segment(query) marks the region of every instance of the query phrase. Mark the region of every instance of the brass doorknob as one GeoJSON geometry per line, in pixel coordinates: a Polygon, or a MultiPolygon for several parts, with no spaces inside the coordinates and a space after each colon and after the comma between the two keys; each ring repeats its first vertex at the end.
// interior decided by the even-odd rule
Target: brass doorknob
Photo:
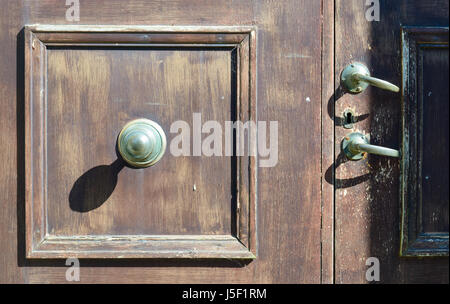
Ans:
{"type": "Polygon", "coordinates": [[[370,153],[378,155],[393,157],[399,158],[401,153],[397,150],[379,146],[369,144],[368,138],[364,135],[358,132],[354,132],[347,135],[344,139],[342,143],[342,149],[348,159],[353,160],[358,160],[362,159],[365,153],[370,153]]]}
{"type": "Polygon", "coordinates": [[[117,143],[119,152],[123,159],[130,165],[134,167],[143,168],[151,166],[160,160],[164,154],[166,147],[166,137],[164,132],[160,125],[153,121],[146,119],[136,119],[126,124],[119,134],[117,143]]]}
{"type": "Polygon", "coordinates": [[[372,85],[382,89],[394,92],[399,92],[399,87],[393,84],[381,79],[375,78],[370,76],[370,72],[366,66],[360,63],[352,63],[347,66],[342,72],[341,77],[341,82],[346,89],[351,93],[356,94],[363,92],[369,85],[372,85]]]}

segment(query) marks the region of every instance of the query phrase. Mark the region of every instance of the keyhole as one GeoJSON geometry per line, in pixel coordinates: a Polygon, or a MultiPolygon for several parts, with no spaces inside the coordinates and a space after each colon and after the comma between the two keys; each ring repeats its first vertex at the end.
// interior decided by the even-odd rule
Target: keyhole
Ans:
{"type": "Polygon", "coordinates": [[[354,120],[354,114],[352,110],[350,109],[346,109],[343,114],[343,127],[347,129],[349,129],[353,128],[354,120]]]}
{"type": "Polygon", "coordinates": [[[352,124],[353,122],[353,117],[352,113],[348,112],[346,116],[346,124],[352,124]]]}

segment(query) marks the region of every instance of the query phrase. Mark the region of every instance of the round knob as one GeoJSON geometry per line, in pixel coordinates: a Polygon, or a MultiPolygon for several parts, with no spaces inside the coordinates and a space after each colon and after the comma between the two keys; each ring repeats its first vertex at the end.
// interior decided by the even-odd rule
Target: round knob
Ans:
{"type": "Polygon", "coordinates": [[[130,165],[134,167],[145,168],[153,165],[161,159],[164,154],[166,147],[166,137],[164,131],[156,122],[146,119],[138,119],[130,122],[125,125],[119,135],[118,140],[118,150],[123,159],[130,165]]]}

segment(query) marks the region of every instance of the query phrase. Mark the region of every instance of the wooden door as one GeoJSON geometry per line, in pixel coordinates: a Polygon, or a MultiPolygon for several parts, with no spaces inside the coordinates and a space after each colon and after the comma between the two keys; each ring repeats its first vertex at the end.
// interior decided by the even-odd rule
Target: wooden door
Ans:
{"type": "MultiPolygon", "coordinates": [[[[449,68],[448,37],[448,1],[433,0],[423,1],[383,1],[336,0],[336,87],[335,98],[336,140],[335,165],[336,169],[335,224],[335,279],[337,283],[367,283],[366,271],[379,264],[379,282],[384,283],[448,283],[449,183],[448,149],[449,145],[448,120],[449,95],[448,82],[449,68]],[[340,81],[341,71],[351,62],[358,62],[366,65],[372,75],[398,85],[401,90],[397,93],[371,87],[361,93],[352,95],[344,92],[340,81]],[[350,162],[342,152],[342,140],[352,132],[370,135],[370,143],[400,150],[401,158],[394,158],[369,154],[362,160],[350,162]]],[[[369,273],[368,277],[375,282],[374,273],[369,273]]]]}
{"type": "Polygon", "coordinates": [[[176,1],[111,0],[99,1],[1,1],[0,24],[0,155],[0,201],[3,207],[0,216],[0,283],[65,283],[68,257],[80,259],[80,283],[373,283],[378,262],[381,283],[428,282],[448,283],[448,0],[410,1],[320,0],[268,1],[176,1]],[[152,120],[166,136],[165,154],[154,166],[138,169],[123,160],[118,140],[128,122],[143,118],[152,120]],[[372,75],[400,86],[398,94],[371,87],[351,95],[341,86],[341,71],[350,63],[364,63],[372,75]],[[371,144],[398,149],[401,159],[369,155],[358,161],[349,161],[342,149],[342,141],[352,132],[362,133],[371,144]],[[241,122],[241,130],[231,127],[241,122]]]}
{"type": "MultiPolygon", "coordinates": [[[[2,1],[0,41],[1,142],[0,199],[2,206],[0,222],[0,282],[66,282],[66,258],[79,258],[81,283],[316,283],[332,281],[332,186],[322,184],[322,156],[332,156],[332,121],[326,120],[328,142],[322,146],[323,86],[332,86],[331,33],[322,26],[332,28],[332,1],[196,1],[144,1],[138,0],[66,1],[2,1]],[[137,118],[148,118],[160,125],[167,138],[166,153],[156,165],[144,169],[132,168],[124,163],[117,150],[117,138],[124,125],[137,118]],[[206,124],[209,120],[224,131],[227,121],[266,123],[265,129],[260,129],[258,140],[269,153],[252,155],[248,150],[256,145],[255,134],[244,133],[244,154],[225,155],[225,134],[222,148],[207,156],[211,143],[199,147],[192,137],[204,139],[212,132],[206,124]],[[187,151],[175,153],[181,125],[190,127],[187,151]],[[326,224],[322,230],[323,208],[326,212],[326,224]]],[[[231,143],[236,144],[236,131],[231,131],[231,143]]]]}

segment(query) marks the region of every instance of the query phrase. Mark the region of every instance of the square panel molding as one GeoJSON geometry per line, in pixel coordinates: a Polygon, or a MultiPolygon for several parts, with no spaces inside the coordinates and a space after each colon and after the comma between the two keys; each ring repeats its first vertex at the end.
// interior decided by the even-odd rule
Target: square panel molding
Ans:
{"type": "Polygon", "coordinates": [[[25,147],[25,225],[26,258],[49,259],[74,257],[83,258],[176,258],[255,259],[257,252],[256,209],[256,169],[257,159],[253,156],[237,157],[236,184],[235,195],[237,202],[236,214],[231,217],[235,220],[235,233],[228,235],[82,235],[61,236],[51,234],[48,229],[47,210],[47,182],[47,124],[46,120],[47,94],[47,48],[53,46],[60,48],[83,47],[97,47],[116,48],[131,47],[224,48],[237,51],[237,62],[231,62],[236,73],[237,88],[233,100],[236,100],[237,119],[247,121],[256,120],[256,28],[248,26],[227,26],[223,27],[199,26],[115,26],[31,25],[24,28],[24,52],[25,68],[24,77],[25,91],[24,95],[25,147]]]}

